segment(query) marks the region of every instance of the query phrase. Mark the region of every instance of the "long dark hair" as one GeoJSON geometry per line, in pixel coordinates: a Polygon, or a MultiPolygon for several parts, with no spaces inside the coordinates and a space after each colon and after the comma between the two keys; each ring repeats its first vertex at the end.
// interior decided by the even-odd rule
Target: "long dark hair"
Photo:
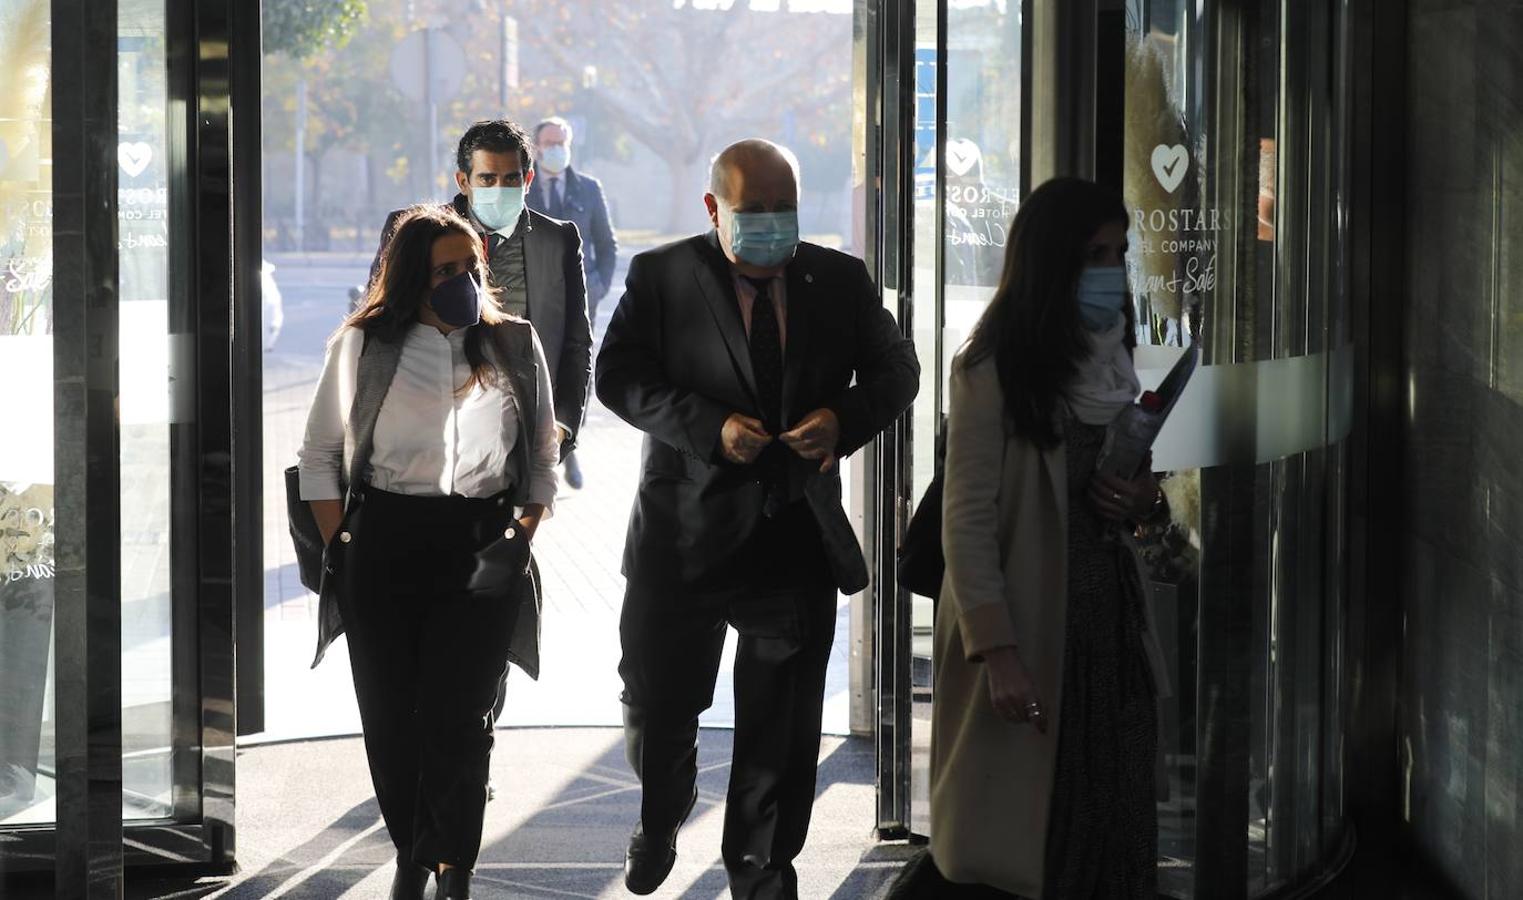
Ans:
{"type": "Polygon", "coordinates": [[[1044,183],[1021,202],[1010,233],[999,286],[966,343],[957,364],[966,368],[993,356],[1012,433],[1048,450],[1061,440],[1055,415],[1057,406],[1089,348],[1075,297],[1088,243],[1104,225],[1128,222],[1127,210],[1119,194],[1092,182],[1075,178],[1057,178],[1044,183]]]}
{"type": "MultiPolygon", "coordinates": [[[[455,232],[468,237],[475,248],[475,266],[484,286],[487,278],[481,238],[470,224],[451,207],[431,204],[410,207],[400,215],[384,248],[378,273],[372,280],[363,299],[344,324],[365,331],[369,337],[389,342],[398,341],[419,318],[419,312],[431,292],[432,248],[437,240],[455,232]]],[[[471,328],[466,335],[464,350],[473,375],[460,389],[463,393],[476,384],[494,384],[496,371],[483,350],[482,328],[471,328]]],[[[487,290],[484,295],[481,310],[482,325],[495,325],[512,318],[502,308],[494,292],[487,290]]]]}

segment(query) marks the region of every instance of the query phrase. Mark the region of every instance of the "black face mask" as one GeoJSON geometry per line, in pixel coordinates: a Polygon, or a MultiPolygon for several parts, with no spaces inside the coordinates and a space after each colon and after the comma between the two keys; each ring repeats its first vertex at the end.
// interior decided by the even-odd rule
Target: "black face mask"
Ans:
{"type": "Polygon", "coordinates": [[[482,287],[474,272],[466,271],[450,278],[434,288],[429,299],[429,304],[441,321],[450,326],[458,328],[471,326],[480,322],[480,312],[482,287]]]}

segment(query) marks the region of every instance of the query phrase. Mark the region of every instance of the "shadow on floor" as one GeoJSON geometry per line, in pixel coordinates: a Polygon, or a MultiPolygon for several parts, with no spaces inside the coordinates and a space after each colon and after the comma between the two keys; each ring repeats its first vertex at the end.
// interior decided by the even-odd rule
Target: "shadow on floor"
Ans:
{"type": "MultiPolygon", "coordinates": [[[[625,761],[622,741],[617,741],[520,827],[483,847],[483,861],[543,859],[546,835],[576,836],[574,840],[561,844],[557,864],[544,866],[522,863],[498,868],[487,862],[477,870],[483,884],[495,884],[514,897],[597,897],[622,882],[622,855],[639,810],[638,784],[625,761]]],[[[726,730],[704,730],[699,743],[699,799],[690,822],[708,814],[721,815],[728,782],[733,733],[726,730]]],[[[868,740],[843,741],[819,766],[815,799],[837,784],[871,785],[874,778],[874,752],[868,740]]],[[[728,885],[724,869],[716,863],[683,890],[683,897],[699,900],[728,897],[728,885]]],[[[688,852],[716,854],[717,848],[692,848],[688,852]]],[[[866,897],[866,892],[839,896],[866,897]]]]}
{"type": "MultiPolygon", "coordinates": [[[[483,845],[475,879],[477,899],[622,896],[622,856],[639,808],[638,785],[624,760],[622,739],[616,730],[599,730],[595,754],[530,815],[504,832],[491,832],[492,809],[511,810],[513,783],[542,778],[565,778],[565,773],[512,769],[515,757],[508,753],[494,772],[500,794],[488,808],[488,839],[483,845]]],[[[248,857],[270,860],[261,867],[228,877],[146,878],[129,876],[127,900],[195,900],[214,896],[220,900],[257,900],[275,896],[314,900],[331,900],[352,892],[367,877],[383,892],[395,853],[372,796],[317,829],[293,823],[291,830],[310,837],[288,846],[266,847],[248,857]]],[[[899,858],[884,857],[871,842],[869,822],[858,821],[860,810],[847,817],[824,796],[834,787],[870,788],[876,775],[872,742],[857,739],[843,741],[820,763],[811,843],[824,834],[818,847],[851,845],[853,855],[868,851],[854,868],[844,852],[826,856],[829,872],[803,858],[800,865],[801,896],[861,900],[880,895],[899,867],[899,858]]],[[[691,837],[669,888],[692,900],[716,900],[729,896],[725,873],[718,861],[717,820],[708,818],[703,834],[691,837]]],[[[733,734],[727,730],[703,730],[699,750],[699,803],[693,818],[720,816],[728,783],[733,734]]],[[[259,833],[267,842],[283,833],[278,820],[253,827],[241,817],[240,847],[248,848],[259,833]]],[[[302,755],[335,752],[343,742],[302,744],[302,755]]],[[[279,790],[279,786],[258,786],[245,774],[247,790],[279,790]]],[[[364,765],[349,762],[346,768],[358,776],[364,765]]],[[[278,815],[280,803],[264,801],[278,815]]]]}

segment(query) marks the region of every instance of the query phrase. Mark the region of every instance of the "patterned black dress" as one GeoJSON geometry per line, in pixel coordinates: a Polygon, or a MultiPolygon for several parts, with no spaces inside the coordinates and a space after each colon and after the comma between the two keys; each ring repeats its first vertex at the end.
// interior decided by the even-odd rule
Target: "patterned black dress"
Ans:
{"type": "Polygon", "coordinates": [[[1106,429],[1070,420],[1065,429],[1068,482],[1068,598],[1058,751],[1047,841],[1044,900],[1152,900],[1156,897],[1157,836],[1155,770],[1157,727],[1154,684],[1142,638],[1145,625],[1142,588],[1128,550],[1119,540],[1121,526],[1102,519],[1086,495],[1106,429]]]}

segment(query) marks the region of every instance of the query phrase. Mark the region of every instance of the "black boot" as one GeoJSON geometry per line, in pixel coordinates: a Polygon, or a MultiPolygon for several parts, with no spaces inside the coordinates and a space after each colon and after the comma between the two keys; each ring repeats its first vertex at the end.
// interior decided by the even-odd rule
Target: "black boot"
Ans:
{"type": "Polygon", "coordinates": [[[471,870],[458,867],[452,867],[446,869],[437,876],[437,888],[434,900],[470,900],[470,884],[471,870]]]}
{"type": "Polygon", "coordinates": [[[396,867],[390,893],[390,900],[425,900],[425,894],[430,871],[427,867],[418,865],[412,861],[407,854],[399,853],[396,860],[396,867]]]}

